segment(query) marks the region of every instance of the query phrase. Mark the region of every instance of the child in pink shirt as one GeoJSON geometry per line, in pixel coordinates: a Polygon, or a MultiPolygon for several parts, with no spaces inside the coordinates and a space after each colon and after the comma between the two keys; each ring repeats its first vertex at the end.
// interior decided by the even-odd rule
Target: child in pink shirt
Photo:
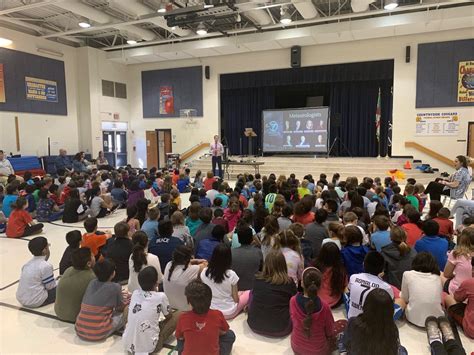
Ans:
{"type": "Polygon", "coordinates": [[[318,297],[318,290],[321,284],[321,280],[322,276],[320,271],[314,267],[310,267],[305,269],[302,275],[303,283],[304,293],[299,293],[290,299],[290,316],[292,321],[293,329],[291,335],[291,345],[292,349],[295,354],[302,354],[323,355],[330,354],[334,347],[334,339],[337,333],[342,332],[348,322],[344,320],[335,323],[329,306],[318,297]]]}

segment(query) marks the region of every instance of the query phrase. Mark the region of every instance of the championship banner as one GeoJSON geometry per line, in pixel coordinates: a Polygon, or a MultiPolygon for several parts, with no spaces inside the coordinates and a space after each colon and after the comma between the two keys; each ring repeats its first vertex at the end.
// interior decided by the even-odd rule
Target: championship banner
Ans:
{"type": "Polygon", "coordinates": [[[159,113],[159,114],[164,115],[173,114],[174,112],[174,101],[173,90],[172,86],[161,86],[160,89],[159,113]]]}
{"type": "Polygon", "coordinates": [[[4,78],[4,65],[0,63],[0,103],[5,103],[6,101],[5,87],[4,78]]]}
{"type": "Polygon", "coordinates": [[[458,76],[458,103],[469,103],[474,102],[474,61],[463,61],[459,63],[458,76]]]}
{"type": "Polygon", "coordinates": [[[416,114],[416,136],[457,136],[459,133],[459,124],[460,118],[458,112],[420,112],[416,114]]]}
{"type": "Polygon", "coordinates": [[[30,77],[25,77],[26,95],[26,99],[30,100],[52,102],[58,102],[57,83],[54,81],[47,80],[30,77]]]}

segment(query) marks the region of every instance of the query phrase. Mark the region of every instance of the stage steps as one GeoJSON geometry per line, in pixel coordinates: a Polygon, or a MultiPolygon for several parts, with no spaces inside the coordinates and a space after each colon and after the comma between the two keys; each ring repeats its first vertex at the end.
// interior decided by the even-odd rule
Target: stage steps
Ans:
{"type": "MultiPolygon", "coordinates": [[[[408,159],[392,158],[346,158],[296,157],[287,156],[281,157],[270,156],[272,157],[261,157],[251,158],[252,161],[263,161],[265,164],[259,168],[262,175],[267,175],[271,173],[278,175],[282,174],[288,177],[291,173],[295,173],[298,179],[302,179],[305,174],[312,174],[313,178],[317,179],[320,173],[325,173],[329,180],[335,172],[340,173],[342,180],[349,176],[355,176],[361,179],[366,176],[383,178],[388,175],[388,170],[397,169],[405,173],[406,178],[414,178],[425,185],[440,175],[438,171],[433,174],[426,174],[414,168],[421,163],[413,163],[413,160],[409,160],[412,166],[412,170],[406,170],[402,168],[408,159]]],[[[198,170],[202,170],[204,177],[207,171],[211,170],[211,157],[207,156],[193,161],[189,164],[192,171],[192,176],[198,170]]],[[[238,174],[246,172],[254,173],[253,167],[249,166],[230,166],[231,180],[238,174]]],[[[235,156],[229,159],[236,161],[247,160],[249,158],[242,158],[235,156]]]]}

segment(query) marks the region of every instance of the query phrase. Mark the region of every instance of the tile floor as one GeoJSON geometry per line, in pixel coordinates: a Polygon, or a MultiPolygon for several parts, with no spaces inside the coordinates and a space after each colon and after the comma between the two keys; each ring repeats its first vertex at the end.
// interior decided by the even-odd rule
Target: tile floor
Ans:
{"type": "MultiPolygon", "coordinates": [[[[15,295],[17,284],[7,287],[18,280],[21,267],[31,256],[27,248],[27,241],[7,239],[4,235],[0,235],[0,258],[1,262],[0,279],[0,354],[124,354],[120,336],[113,336],[101,343],[88,343],[81,340],[75,335],[73,324],[64,323],[47,316],[54,316],[54,306],[50,305],[36,310],[42,314],[31,314],[14,308],[20,306],[16,300],[15,295]]],[[[289,337],[282,339],[270,339],[259,336],[251,332],[246,323],[246,316],[242,314],[229,323],[237,336],[233,354],[292,354],[289,337]]],[[[405,322],[398,322],[401,342],[407,349],[410,355],[426,355],[430,354],[424,330],[420,329],[405,322]]],[[[43,235],[47,237],[51,245],[51,256],[49,261],[57,268],[63,252],[66,246],[65,233],[73,228],[81,229],[81,225],[58,225],[46,224],[43,235]]],[[[124,218],[124,211],[120,211],[99,221],[99,227],[103,229],[111,229],[113,225],[124,218]]],[[[474,341],[467,338],[460,332],[462,341],[467,353],[474,352],[474,341]]],[[[341,308],[334,310],[334,319],[341,319],[345,316],[341,308]]],[[[160,354],[170,354],[170,349],[163,349],[160,354]]],[[[187,201],[188,196],[182,196],[183,201],[187,201]]],[[[175,344],[175,340],[171,340],[167,343],[175,344]]]]}

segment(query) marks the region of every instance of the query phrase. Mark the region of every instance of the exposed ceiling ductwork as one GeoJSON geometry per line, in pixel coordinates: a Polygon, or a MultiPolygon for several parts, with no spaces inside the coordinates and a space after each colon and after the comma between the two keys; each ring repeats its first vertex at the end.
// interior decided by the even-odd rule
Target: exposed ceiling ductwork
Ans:
{"type": "MultiPolygon", "coordinates": [[[[256,6],[258,6],[258,3],[246,2],[244,3],[241,1],[236,3],[236,8],[241,11],[257,25],[262,26],[268,25],[273,23],[272,19],[266,10],[260,9],[255,9],[256,6]]],[[[242,0],[245,1],[247,0],[242,0]]]]}
{"type": "Polygon", "coordinates": [[[351,5],[352,11],[356,12],[356,13],[360,12],[364,12],[369,10],[370,4],[374,2],[376,0],[351,0],[351,5]]]}
{"type": "Polygon", "coordinates": [[[311,19],[315,18],[319,16],[318,10],[317,9],[311,0],[292,0],[292,4],[304,19],[311,19]]]}
{"type": "MultiPolygon", "coordinates": [[[[102,24],[113,24],[115,18],[105,12],[85,4],[77,0],[69,0],[57,3],[54,5],[63,9],[86,18],[97,23],[102,24]]],[[[127,32],[128,35],[133,38],[142,40],[149,41],[156,39],[156,34],[152,31],[145,29],[139,27],[134,25],[130,25],[120,26],[117,24],[116,28],[119,28],[127,32]]],[[[127,0],[123,3],[130,1],[131,0],[127,0]]]]}

